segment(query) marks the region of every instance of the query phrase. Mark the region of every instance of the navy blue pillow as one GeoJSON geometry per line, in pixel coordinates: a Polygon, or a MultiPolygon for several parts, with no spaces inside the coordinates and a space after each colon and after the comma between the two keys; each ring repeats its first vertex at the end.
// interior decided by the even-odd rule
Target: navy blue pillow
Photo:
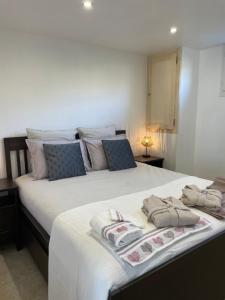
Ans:
{"type": "Polygon", "coordinates": [[[66,178],[79,176],[86,175],[86,173],[79,143],[72,143],[70,144],[44,144],[43,147],[48,170],[48,177],[50,181],[66,178]]]}
{"type": "Polygon", "coordinates": [[[129,142],[126,138],[121,140],[102,140],[102,143],[109,169],[112,171],[127,169],[137,167],[136,162],[135,164],[133,153],[129,142]]]}

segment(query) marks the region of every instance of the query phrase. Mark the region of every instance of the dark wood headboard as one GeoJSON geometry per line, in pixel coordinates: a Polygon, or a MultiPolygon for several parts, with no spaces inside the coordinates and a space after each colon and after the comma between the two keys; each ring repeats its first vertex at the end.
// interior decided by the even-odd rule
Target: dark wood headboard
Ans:
{"type": "Polygon", "coordinates": [[[21,164],[21,158],[20,153],[23,152],[23,156],[25,169],[25,173],[28,173],[28,161],[27,152],[26,137],[11,137],[9,138],[5,138],[4,141],[5,152],[6,168],[7,177],[8,179],[12,179],[12,167],[11,156],[11,152],[15,151],[16,153],[16,161],[17,167],[16,165],[18,177],[22,175],[21,164]]]}
{"type": "MultiPolygon", "coordinates": [[[[21,176],[22,174],[26,174],[29,172],[28,163],[28,157],[27,153],[28,149],[25,140],[27,139],[26,135],[21,137],[16,137],[4,138],[5,157],[6,165],[6,171],[7,177],[8,179],[12,179],[13,175],[13,170],[11,158],[11,152],[16,152],[16,165],[15,167],[17,172],[17,176],[21,176]],[[22,172],[22,165],[24,165],[24,172],[22,172]]],[[[127,132],[124,130],[117,130],[116,133],[117,135],[124,134],[127,132]]],[[[79,134],[77,133],[75,137],[77,138],[75,139],[79,139],[79,134]]]]}

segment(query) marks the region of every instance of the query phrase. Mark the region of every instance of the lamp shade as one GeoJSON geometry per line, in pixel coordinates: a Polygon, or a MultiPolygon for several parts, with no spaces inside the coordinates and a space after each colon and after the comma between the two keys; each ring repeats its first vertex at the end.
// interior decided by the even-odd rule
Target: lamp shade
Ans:
{"type": "Polygon", "coordinates": [[[143,146],[147,147],[151,147],[153,144],[153,142],[151,136],[145,136],[142,141],[143,142],[141,142],[143,146]]]}

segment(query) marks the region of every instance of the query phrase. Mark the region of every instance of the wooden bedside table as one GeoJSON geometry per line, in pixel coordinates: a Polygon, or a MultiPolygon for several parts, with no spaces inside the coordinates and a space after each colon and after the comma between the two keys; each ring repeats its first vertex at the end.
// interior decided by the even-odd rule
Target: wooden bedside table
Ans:
{"type": "Polygon", "coordinates": [[[157,157],[151,156],[147,158],[142,156],[135,156],[135,161],[143,163],[157,167],[162,168],[163,168],[163,164],[164,158],[157,157]]]}
{"type": "Polygon", "coordinates": [[[7,179],[0,179],[0,244],[7,242],[11,240],[14,240],[17,248],[19,247],[18,234],[19,227],[18,222],[18,188],[16,184],[11,180],[7,179]]]}

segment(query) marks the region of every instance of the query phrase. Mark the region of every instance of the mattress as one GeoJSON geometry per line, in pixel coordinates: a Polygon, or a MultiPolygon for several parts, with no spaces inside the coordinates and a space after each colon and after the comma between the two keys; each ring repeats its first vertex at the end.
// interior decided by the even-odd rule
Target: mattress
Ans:
{"type": "Polygon", "coordinates": [[[57,217],[54,223],[49,248],[49,300],[85,300],[89,299],[96,300],[107,300],[109,289],[113,290],[118,288],[174,258],[178,255],[191,248],[225,230],[225,222],[216,219],[196,209],[192,209],[193,212],[209,221],[212,225],[205,230],[186,237],[164,249],[158,253],[150,260],[134,268],[118,259],[117,255],[112,255],[105,246],[101,244],[94,238],[90,232],[90,222],[91,218],[100,212],[110,208],[114,208],[126,214],[136,218],[139,222],[144,222],[145,230],[150,231],[155,229],[154,225],[148,222],[141,210],[143,199],[153,194],[160,197],[166,197],[171,196],[179,198],[185,185],[194,184],[203,190],[213,182],[199,178],[189,176],[184,177],[154,188],[140,192],[119,197],[105,201],[90,204],[76,208],[64,213],[57,217]]]}
{"type": "Polygon", "coordinates": [[[71,209],[87,204],[110,199],[121,196],[138,192],[159,186],[180,178],[184,177],[184,175],[167,170],[158,168],[137,162],[137,168],[130,169],[119,171],[111,172],[107,170],[88,172],[86,176],[76,177],[49,182],[47,179],[39,180],[34,180],[29,174],[17,178],[16,181],[19,188],[20,198],[23,204],[49,235],[51,234],[52,226],[55,219],[58,215],[71,209]]]}

